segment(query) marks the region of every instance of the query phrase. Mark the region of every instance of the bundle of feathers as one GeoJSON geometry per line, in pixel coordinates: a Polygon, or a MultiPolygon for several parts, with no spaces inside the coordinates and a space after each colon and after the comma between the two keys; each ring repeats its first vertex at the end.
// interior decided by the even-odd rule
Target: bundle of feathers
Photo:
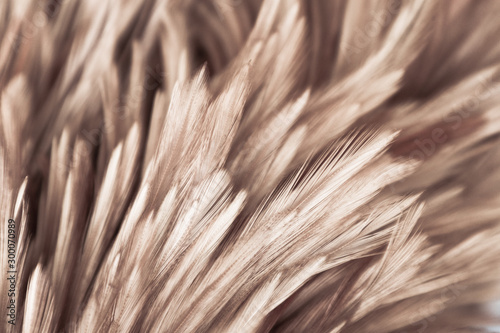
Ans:
{"type": "Polygon", "coordinates": [[[492,330],[500,318],[491,305],[500,295],[500,1],[296,0],[0,0],[0,296],[1,332],[305,332],[310,333],[473,332],[492,330]]]}

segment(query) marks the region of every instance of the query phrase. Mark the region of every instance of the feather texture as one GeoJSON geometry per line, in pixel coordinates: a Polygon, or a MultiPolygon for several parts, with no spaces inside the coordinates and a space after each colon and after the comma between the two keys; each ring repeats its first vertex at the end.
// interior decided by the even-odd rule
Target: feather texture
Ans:
{"type": "Polygon", "coordinates": [[[500,297],[500,176],[499,15],[500,2],[463,0],[452,2],[373,0],[235,0],[183,1],[175,0],[119,1],[7,0],[0,2],[0,236],[2,277],[0,284],[1,332],[431,332],[477,332],[500,324],[500,318],[486,306],[500,297]]]}

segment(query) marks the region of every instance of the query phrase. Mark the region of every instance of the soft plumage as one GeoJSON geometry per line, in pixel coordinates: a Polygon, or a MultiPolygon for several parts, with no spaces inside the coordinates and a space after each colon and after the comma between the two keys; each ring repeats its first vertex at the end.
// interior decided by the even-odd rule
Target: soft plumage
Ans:
{"type": "Polygon", "coordinates": [[[7,0],[0,2],[0,215],[3,223],[0,231],[2,274],[8,271],[9,218],[15,220],[15,297],[9,297],[9,279],[0,278],[1,332],[450,332],[484,330],[500,321],[486,306],[500,297],[500,106],[499,1],[289,0],[144,0],[7,0]],[[9,322],[9,300],[15,299],[15,325],[9,322]]]}

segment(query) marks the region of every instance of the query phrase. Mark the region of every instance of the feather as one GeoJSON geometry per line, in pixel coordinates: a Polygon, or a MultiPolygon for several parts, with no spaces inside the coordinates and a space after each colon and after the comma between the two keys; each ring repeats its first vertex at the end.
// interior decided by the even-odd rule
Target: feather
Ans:
{"type": "Polygon", "coordinates": [[[0,332],[336,332],[484,332],[500,324],[499,313],[491,308],[500,298],[500,174],[499,43],[498,2],[465,0],[450,2],[374,0],[226,0],[188,1],[170,0],[120,1],[7,0],[0,2],[0,260],[3,276],[0,283],[0,332]]]}

